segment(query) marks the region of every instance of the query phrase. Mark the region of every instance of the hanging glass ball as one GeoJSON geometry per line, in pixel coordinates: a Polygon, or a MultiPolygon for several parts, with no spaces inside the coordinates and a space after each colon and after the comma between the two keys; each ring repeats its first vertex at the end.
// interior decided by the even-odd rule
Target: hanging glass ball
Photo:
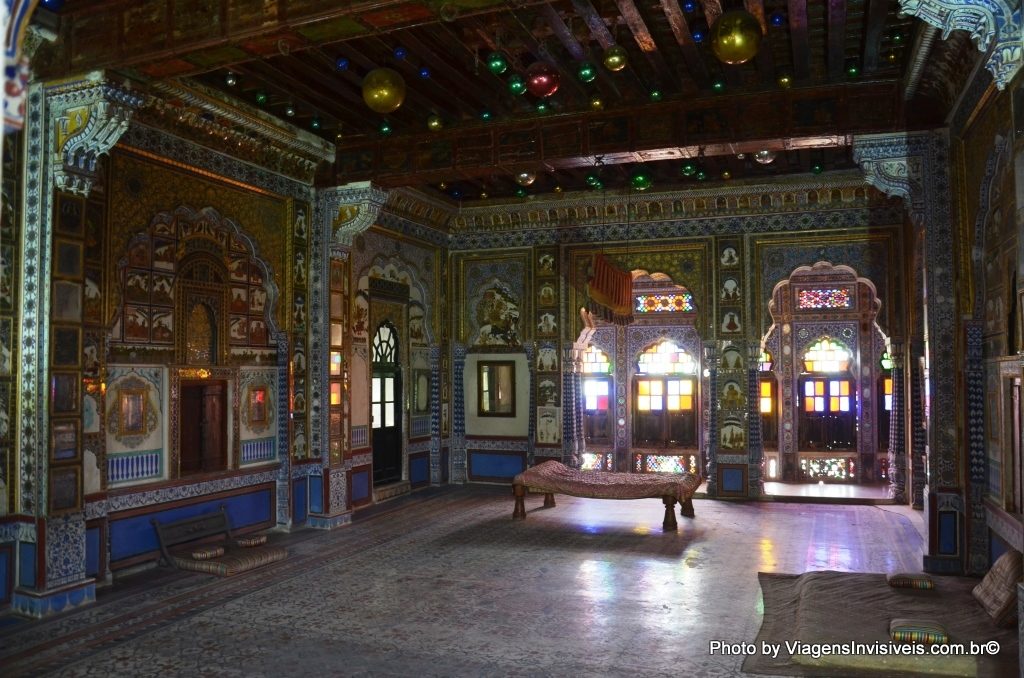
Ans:
{"type": "Polygon", "coordinates": [[[772,163],[776,158],[776,151],[765,149],[756,152],[754,155],[754,160],[760,164],[766,165],[772,163]]]}
{"type": "Polygon", "coordinates": [[[702,19],[695,22],[691,29],[691,35],[694,41],[699,44],[704,42],[708,34],[708,26],[705,20],[702,19]]]}
{"type": "Polygon", "coordinates": [[[579,80],[585,83],[589,83],[595,80],[597,76],[597,68],[590,62],[583,62],[578,66],[577,75],[579,80]]]}
{"type": "Polygon", "coordinates": [[[683,164],[681,168],[681,172],[683,176],[689,177],[694,175],[697,170],[697,167],[695,163],[688,161],[683,164]]]}
{"type": "Polygon", "coordinates": [[[456,199],[461,199],[461,198],[463,194],[461,190],[456,188],[451,191],[451,196],[456,199]]]}
{"type": "Polygon", "coordinates": [[[379,126],[379,133],[383,136],[387,136],[391,134],[392,130],[391,125],[386,121],[382,121],[379,126]]]}
{"type": "Polygon", "coordinates": [[[654,89],[649,92],[649,99],[653,102],[657,102],[662,100],[663,96],[661,91],[657,89],[654,89]]]}
{"type": "Polygon", "coordinates": [[[702,169],[697,171],[695,176],[698,181],[702,181],[706,180],[707,176],[706,172],[702,169]]]}
{"type": "Polygon", "coordinates": [[[721,173],[721,178],[724,180],[729,180],[733,177],[732,176],[731,172],[728,170],[723,170],[721,173]]]}
{"type": "Polygon", "coordinates": [[[589,186],[593,186],[596,184],[600,183],[599,177],[595,174],[589,174],[585,176],[585,181],[589,186]]]}
{"type": "Polygon", "coordinates": [[[319,119],[315,117],[311,120],[310,125],[313,130],[319,130],[321,127],[321,123],[319,119]]]}
{"type": "Polygon", "coordinates": [[[786,22],[786,17],[784,13],[780,12],[773,12],[770,16],[769,20],[771,25],[774,27],[782,27],[786,22]]]}
{"type": "Polygon", "coordinates": [[[816,163],[812,166],[811,170],[813,174],[818,175],[822,173],[824,169],[820,163],[816,163]]]}
{"type": "Polygon", "coordinates": [[[406,48],[400,46],[395,48],[393,52],[394,56],[397,60],[404,60],[408,54],[406,48]]]}
{"type": "Polygon", "coordinates": [[[484,110],[480,112],[479,116],[482,121],[486,122],[492,120],[492,113],[488,110],[484,110]]]}
{"type": "Polygon", "coordinates": [[[848,78],[857,78],[860,74],[860,68],[859,64],[856,59],[852,59],[847,61],[846,66],[846,73],[848,78]]]}
{"type": "Polygon", "coordinates": [[[257,104],[262,106],[266,104],[268,99],[268,95],[264,92],[260,91],[256,93],[255,99],[257,104]]]}
{"type": "Polygon", "coordinates": [[[427,118],[426,124],[429,131],[436,132],[441,131],[444,127],[444,123],[442,118],[439,115],[433,114],[427,118]]]}
{"type": "Polygon", "coordinates": [[[710,34],[712,51],[721,62],[728,64],[741,64],[747,62],[757,54],[761,38],[761,27],[757,19],[746,10],[729,10],[721,15],[711,28],[710,34]]]}
{"type": "Polygon", "coordinates": [[[720,77],[712,82],[712,88],[715,93],[720,93],[724,92],[725,88],[725,82],[720,77]]]}
{"type": "Polygon", "coordinates": [[[523,187],[518,187],[515,192],[516,196],[522,198],[526,197],[528,193],[527,194],[527,190],[523,187]]]}
{"type": "Polygon", "coordinates": [[[687,13],[691,13],[695,12],[697,7],[697,3],[693,0],[685,0],[682,4],[682,9],[687,13]]]}
{"type": "Polygon", "coordinates": [[[431,76],[431,72],[429,68],[424,66],[424,67],[420,68],[419,73],[419,77],[422,79],[429,79],[431,76]]]}
{"type": "Polygon", "coordinates": [[[512,94],[521,95],[525,94],[527,90],[526,83],[523,77],[518,74],[511,74],[507,81],[507,87],[512,94]]]}
{"type": "Polygon", "coordinates": [[[628,62],[628,55],[625,49],[618,45],[613,45],[606,50],[603,57],[603,64],[610,72],[618,72],[624,69],[628,62]]]}
{"type": "Polygon", "coordinates": [[[237,77],[234,73],[228,72],[225,77],[225,81],[228,86],[234,86],[238,83],[237,77]]]}
{"type": "Polygon", "coordinates": [[[560,83],[560,76],[557,70],[550,65],[544,62],[535,62],[528,68],[526,76],[526,86],[529,93],[536,97],[541,98],[549,97],[557,91],[560,83]]]}
{"type": "Polygon", "coordinates": [[[644,191],[649,189],[653,183],[650,175],[643,171],[636,171],[631,177],[630,182],[633,189],[637,191],[644,191]]]}
{"type": "Polygon", "coordinates": [[[527,171],[523,171],[515,174],[515,182],[521,186],[529,186],[533,184],[537,178],[535,173],[527,171]]]}
{"type": "Polygon", "coordinates": [[[590,100],[590,106],[592,110],[603,110],[604,106],[603,99],[598,95],[594,95],[590,100]]]}
{"type": "Polygon", "coordinates": [[[780,87],[784,89],[789,89],[792,85],[792,77],[790,73],[786,71],[782,71],[777,77],[777,82],[780,87]]]}
{"type": "Polygon", "coordinates": [[[348,58],[343,57],[336,59],[336,66],[337,70],[343,71],[348,70],[350,65],[350,61],[348,58]]]}
{"type": "Polygon", "coordinates": [[[400,107],[404,100],[406,92],[406,85],[400,74],[389,68],[378,68],[369,72],[365,77],[362,84],[362,92],[364,101],[371,110],[378,113],[390,113],[400,107]]]}
{"type": "Polygon", "coordinates": [[[508,68],[508,62],[504,54],[495,50],[489,54],[487,58],[487,66],[491,73],[498,75],[505,73],[508,68]]]}

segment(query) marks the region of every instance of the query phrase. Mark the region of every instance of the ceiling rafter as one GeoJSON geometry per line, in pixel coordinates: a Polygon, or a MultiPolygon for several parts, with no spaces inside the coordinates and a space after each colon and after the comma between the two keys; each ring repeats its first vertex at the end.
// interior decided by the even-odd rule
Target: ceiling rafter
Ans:
{"type": "Polygon", "coordinates": [[[744,0],[744,9],[758,20],[761,30],[761,39],[756,59],[756,64],[762,81],[768,84],[773,83],[776,77],[770,43],[770,36],[766,19],[763,0],[744,0]]]}
{"type": "Polygon", "coordinates": [[[661,54],[655,40],[647,26],[645,21],[633,0],[615,0],[622,17],[631,31],[637,44],[659,77],[661,87],[671,86],[675,90],[678,84],[661,54]]]}
{"type": "Polygon", "coordinates": [[[793,64],[794,78],[799,81],[808,79],[810,75],[810,55],[808,31],[807,0],[788,0],[788,13],[793,64]]]}
{"type": "Polygon", "coordinates": [[[829,78],[834,79],[842,77],[845,59],[846,20],[847,14],[846,0],[828,0],[827,11],[827,19],[828,23],[827,32],[828,45],[827,50],[827,66],[829,78]]]}
{"type": "Polygon", "coordinates": [[[863,58],[863,70],[865,74],[872,74],[878,70],[880,49],[889,7],[891,0],[869,0],[868,7],[867,25],[865,30],[863,58]]]}
{"type": "Polygon", "coordinates": [[[684,14],[679,5],[678,0],[660,0],[661,5],[677,43],[681,50],[690,74],[699,86],[707,86],[709,79],[708,72],[701,58],[684,14]]]}

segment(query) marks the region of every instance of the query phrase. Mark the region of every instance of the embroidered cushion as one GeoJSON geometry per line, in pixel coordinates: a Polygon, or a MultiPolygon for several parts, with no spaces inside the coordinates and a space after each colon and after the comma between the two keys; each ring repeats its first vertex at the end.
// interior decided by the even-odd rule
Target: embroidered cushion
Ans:
{"type": "Polygon", "coordinates": [[[1022,558],[1020,553],[1011,549],[998,558],[990,570],[972,592],[974,596],[998,626],[1011,626],[1017,615],[1017,583],[1022,579],[1022,558]]]}
{"type": "Polygon", "coordinates": [[[890,637],[894,642],[905,643],[944,644],[949,642],[948,634],[945,628],[937,622],[926,620],[897,618],[891,621],[889,628],[890,637]]]}
{"type": "Polygon", "coordinates": [[[255,535],[239,538],[236,542],[239,547],[253,547],[262,545],[267,543],[267,535],[263,534],[264,535],[255,535]]]}
{"type": "Polygon", "coordinates": [[[929,575],[921,573],[892,573],[887,576],[887,581],[890,586],[897,588],[930,589],[934,589],[934,581],[929,575]]]}
{"type": "Polygon", "coordinates": [[[219,557],[224,555],[225,551],[224,546],[201,546],[203,547],[198,547],[191,552],[191,555],[194,560],[208,560],[219,557]]]}

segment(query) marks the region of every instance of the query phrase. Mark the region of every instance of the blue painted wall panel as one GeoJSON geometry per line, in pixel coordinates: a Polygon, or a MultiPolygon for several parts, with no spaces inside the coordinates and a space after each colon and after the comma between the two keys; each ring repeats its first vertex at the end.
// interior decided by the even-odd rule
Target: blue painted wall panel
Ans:
{"type": "MultiPolygon", "coordinates": [[[[9,588],[9,584],[8,579],[13,571],[14,565],[12,558],[13,549],[5,548],[0,548],[0,604],[10,604],[12,592],[9,588]]],[[[9,583],[13,586],[13,578],[9,583]]]]}
{"type": "Polygon", "coordinates": [[[101,531],[99,527],[95,527],[86,529],[86,575],[92,577],[98,576],[100,567],[100,539],[101,531]]]}
{"type": "Polygon", "coordinates": [[[470,469],[474,477],[512,478],[517,474],[525,470],[523,457],[516,455],[507,455],[470,451],[470,469]]]}
{"type": "Polygon", "coordinates": [[[737,469],[723,468],[721,476],[722,480],[722,491],[733,493],[740,493],[744,491],[743,482],[743,473],[741,469],[737,469]]]}
{"type": "Polygon", "coordinates": [[[306,523],[307,517],[308,479],[304,477],[293,481],[293,505],[292,509],[293,523],[297,525],[306,523]]]}
{"type": "Polygon", "coordinates": [[[411,484],[417,484],[429,481],[429,457],[412,458],[409,463],[409,472],[411,484]]]}
{"type": "Polygon", "coordinates": [[[938,521],[938,552],[942,555],[956,555],[957,551],[957,516],[955,512],[951,511],[940,511],[938,521]]]}
{"type": "Polygon", "coordinates": [[[323,478],[320,476],[309,476],[309,511],[312,513],[323,513],[323,478]]]}
{"type": "Polygon", "coordinates": [[[370,495],[370,475],[368,471],[352,472],[352,502],[358,502],[366,500],[370,495]]]}
{"type": "Polygon", "coordinates": [[[18,586],[31,588],[35,586],[36,582],[36,544],[30,543],[20,542],[18,546],[18,586]]]}
{"type": "Polygon", "coordinates": [[[221,505],[226,505],[230,526],[235,530],[251,525],[271,521],[274,514],[271,489],[265,488],[250,493],[206,501],[166,510],[137,515],[130,518],[110,521],[111,561],[117,561],[159,549],[154,527],[150,520],[155,519],[161,522],[171,522],[219,510],[221,505]]]}

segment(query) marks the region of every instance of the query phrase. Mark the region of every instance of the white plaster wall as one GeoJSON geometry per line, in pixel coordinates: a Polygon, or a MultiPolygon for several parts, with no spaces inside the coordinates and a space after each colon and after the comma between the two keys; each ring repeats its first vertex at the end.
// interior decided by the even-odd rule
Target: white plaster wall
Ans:
{"type": "Polygon", "coordinates": [[[466,360],[464,378],[464,393],[466,428],[466,435],[507,436],[528,436],[531,385],[530,376],[530,368],[525,353],[487,353],[485,354],[468,354],[466,360]],[[516,414],[515,418],[477,416],[478,407],[477,366],[480,361],[515,361],[516,414]]]}

